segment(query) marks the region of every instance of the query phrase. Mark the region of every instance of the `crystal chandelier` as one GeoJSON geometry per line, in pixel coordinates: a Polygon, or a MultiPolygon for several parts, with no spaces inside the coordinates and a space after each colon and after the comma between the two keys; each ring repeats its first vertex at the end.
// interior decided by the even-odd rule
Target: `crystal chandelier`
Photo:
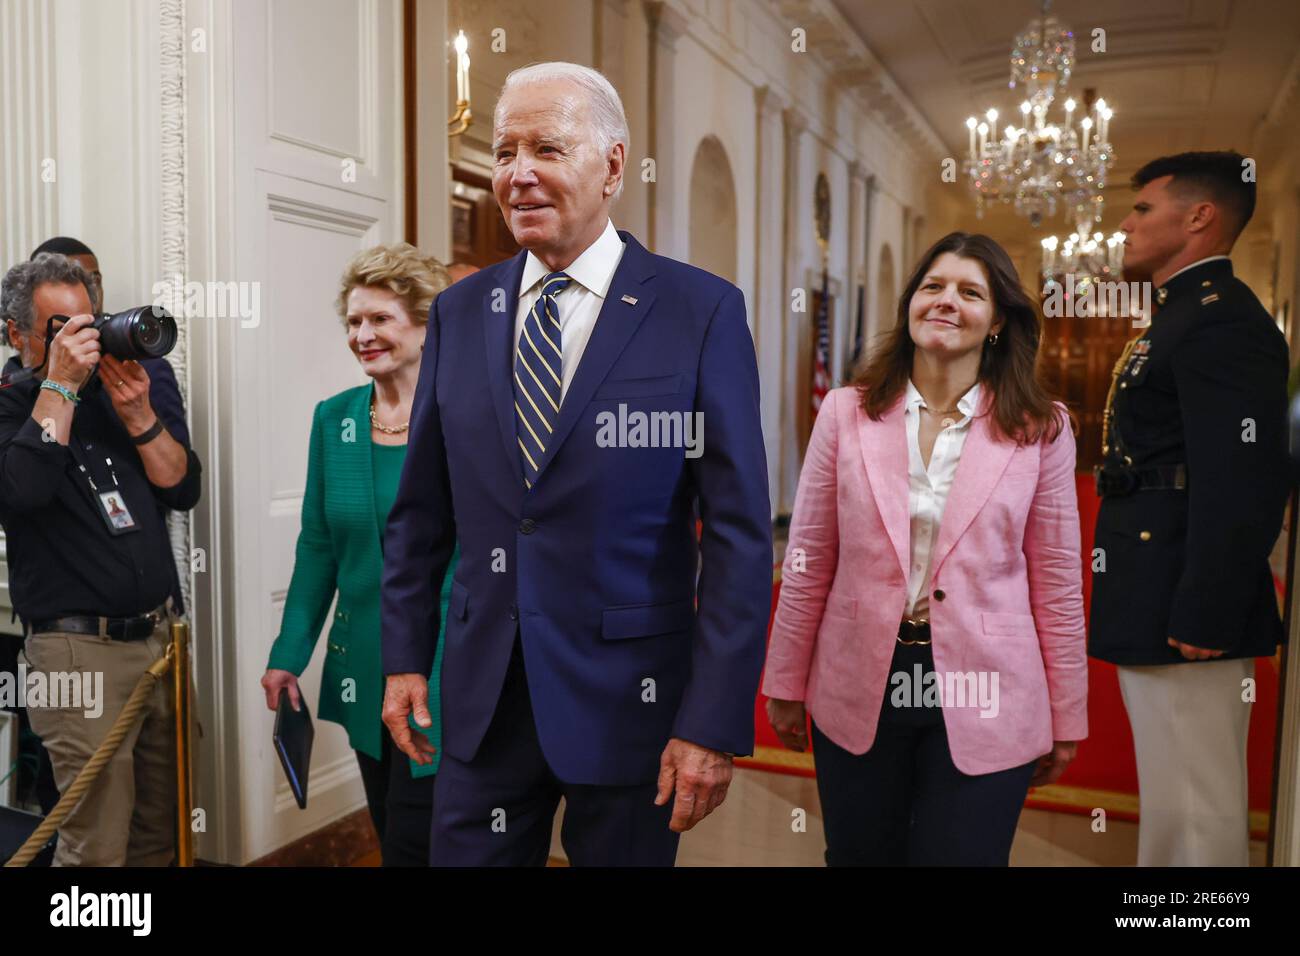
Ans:
{"type": "Polygon", "coordinates": [[[1050,14],[1050,0],[1044,0],[1042,17],[1028,25],[1015,39],[1010,58],[1011,70],[1010,88],[1022,86],[1029,96],[1019,106],[1021,125],[1007,124],[999,138],[997,109],[988,109],[983,122],[973,116],[966,120],[970,150],[964,166],[975,201],[977,217],[982,218],[986,205],[995,202],[1009,203],[1036,228],[1062,206],[1081,237],[1090,236],[1090,226],[1101,221],[1107,172],[1116,162],[1108,134],[1112,110],[1089,90],[1082,112],[1073,98],[1064,100],[1064,117],[1059,121],[1049,121],[1050,110],[1067,85],[1075,63],[1075,41],[1072,29],[1050,14]]]}
{"type": "Polygon", "coordinates": [[[1043,295],[1048,296],[1059,289],[1070,295],[1088,296],[1089,287],[1099,281],[1119,278],[1122,269],[1124,234],[1118,231],[1106,238],[1100,230],[1090,235],[1077,230],[1063,240],[1054,235],[1042,239],[1042,276],[1044,280],[1043,295]],[[1062,276],[1067,277],[1068,288],[1062,286],[1057,278],[1062,276]]]}

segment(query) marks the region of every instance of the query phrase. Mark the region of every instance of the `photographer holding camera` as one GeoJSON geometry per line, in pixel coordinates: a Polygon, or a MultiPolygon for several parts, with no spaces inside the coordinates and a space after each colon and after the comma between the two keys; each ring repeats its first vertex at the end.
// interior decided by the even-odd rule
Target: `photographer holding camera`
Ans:
{"type": "MultiPolygon", "coordinates": [[[[32,671],[89,674],[103,689],[99,717],[71,706],[29,706],[29,719],[50,753],[58,786],[64,792],[109,730],[142,673],[167,650],[170,617],[181,612],[179,581],[161,508],[193,509],[200,494],[200,463],[192,450],[172,436],[180,424],[173,409],[157,416],[149,397],[149,377],[136,358],[162,356],[176,340],[169,316],[161,322],[146,309],[108,319],[92,316],[93,279],[81,266],[60,255],[45,254],[9,270],[0,286],[0,313],[5,341],[20,353],[6,365],[0,391],[0,520],[7,538],[11,601],[27,633],[25,652],[32,671]]],[[[127,736],[90,791],[60,829],[55,865],[166,865],[174,856],[175,779],[174,722],[171,695],[161,684],[153,690],[142,722],[127,736]]]]}

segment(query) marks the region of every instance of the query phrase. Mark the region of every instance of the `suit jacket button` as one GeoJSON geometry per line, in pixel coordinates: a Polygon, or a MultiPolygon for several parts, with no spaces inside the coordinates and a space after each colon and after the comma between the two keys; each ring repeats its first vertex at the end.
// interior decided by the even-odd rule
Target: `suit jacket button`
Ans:
{"type": "Polygon", "coordinates": [[[516,605],[511,605],[509,608],[509,616],[512,621],[518,619],[518,611],[516,605]]]}
{"type": "Polygon", "coordinates": [[[934,599],[938,601],[943,601],[946,596],[945,592],[941,589],[936,589],[933,594],[934,599]]]}
{"type": "Polygon", "coordinates": [[[524,534],[531,534],[535,530],[536,524],[534,520],[530,518],[524,518],[519,525],[519,531],[524,534]]]}
{"type": "Polygon", "coordinates": [[[1150,531],[1144,530],[1140,532],[1139,536],[1142,541],[1147,541],[1151,540],[1152,535],[1150,531]]]}

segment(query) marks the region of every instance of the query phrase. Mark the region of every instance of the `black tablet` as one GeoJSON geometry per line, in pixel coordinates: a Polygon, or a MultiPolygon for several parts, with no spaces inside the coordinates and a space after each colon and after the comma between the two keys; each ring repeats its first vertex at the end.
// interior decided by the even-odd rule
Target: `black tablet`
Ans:
{"type": "Polygon", "coordinates": [[[300,697],[300,710],[293,710],[286,688],[281,688],[273,734],[273,741],[283,768],[299,807],[305,809],[307,800],[308,777],[314,730],[307,702],[300,697]]]}

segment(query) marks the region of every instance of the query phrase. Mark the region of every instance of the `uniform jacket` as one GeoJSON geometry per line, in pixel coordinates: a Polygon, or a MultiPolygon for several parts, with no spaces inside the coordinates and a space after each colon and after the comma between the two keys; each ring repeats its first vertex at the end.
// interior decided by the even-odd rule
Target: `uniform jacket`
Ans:
{"type": "Polygon", "coordinates": [[[1225,651],[1224,658],[1268,656],[1284,638],[1268,557],[1279,533],[1289,488],[1286,436],[1288,349],[1283,335],[1249,288],[1234,276],[1229,259],[1205,262],[1172,278],[1163,288],[1164,299],[1121,373],[1115,394],[1109,462],[1115,464],[1127,454],[1134,468],[1184,463],[1187,487],[1183,490],[1144,490],[1103,499],[1097,521],[1089,646],[1091,655],[1123,666],[1187,662],[1167,641],[1169,637],[1194,646],[1225,651]]]}

